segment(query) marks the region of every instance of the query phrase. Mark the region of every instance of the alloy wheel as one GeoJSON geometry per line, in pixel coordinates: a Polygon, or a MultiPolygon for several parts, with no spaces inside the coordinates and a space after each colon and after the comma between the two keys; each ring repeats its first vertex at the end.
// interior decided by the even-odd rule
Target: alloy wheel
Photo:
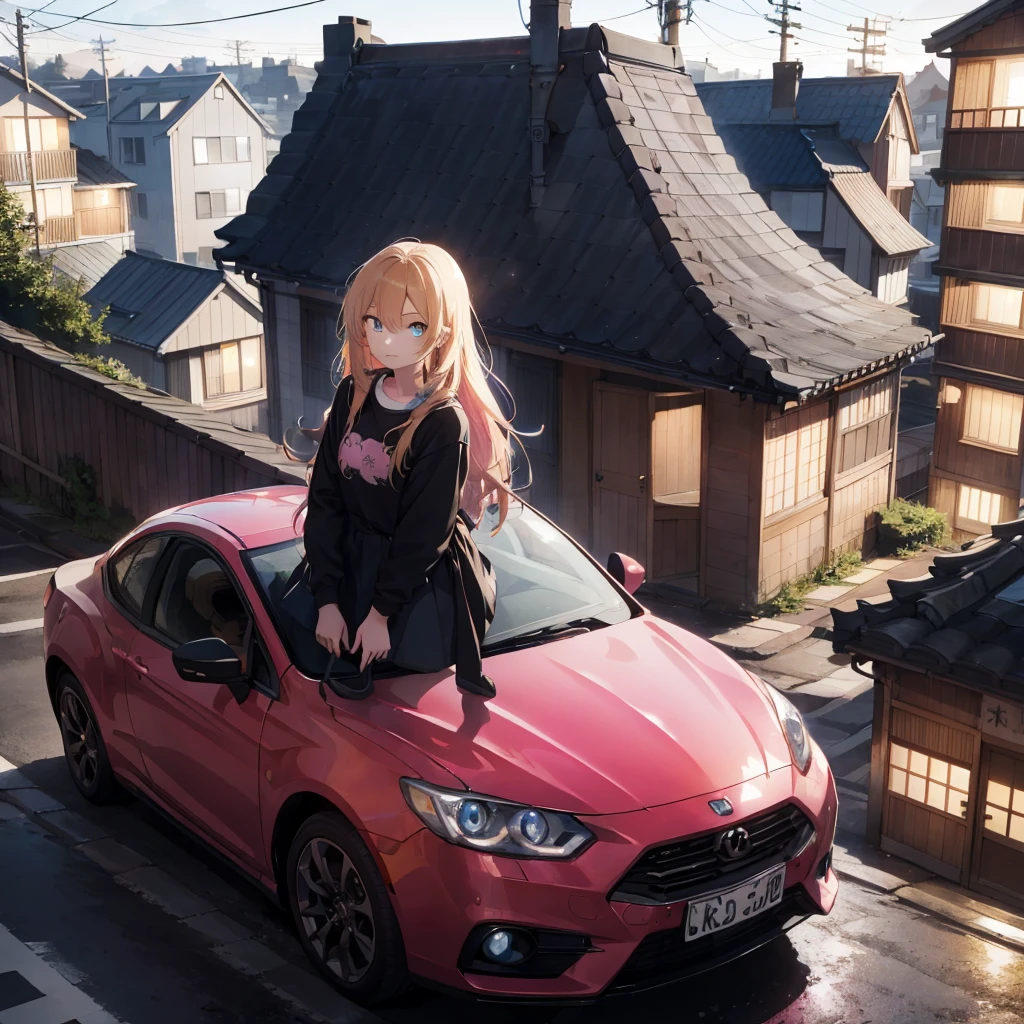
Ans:
{"type": "Polygon", "coordinates": [[[295,890],[301,924],[314,951],[323,964],[343,982],[351,984],[361,980],[373,964],[376,935],[372,907],[364,884],[351,858],[335,843],[325,838],[318,837],[310,840],[303,849],[296,864],[295,890]]]}
{"type": "Polygon", "coordinates": [[[78,780],[85,788],[90,789],[96,785],[99,769],[99,751],[96,727],[88,710],[76,694],[69,688],[65,688],[60,698],[60,719],[63,737],[69,763],[78,780]]]}

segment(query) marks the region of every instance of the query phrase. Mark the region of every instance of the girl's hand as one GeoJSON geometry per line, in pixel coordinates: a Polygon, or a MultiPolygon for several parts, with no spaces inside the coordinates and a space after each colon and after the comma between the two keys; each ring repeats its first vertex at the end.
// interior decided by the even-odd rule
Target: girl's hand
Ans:
{"type": "Polygon", "coordinates": [[[371,607],[370,611],[356,632],[351,649],[353,653],[361,648],[360,671],[364,671],[367,665],[376,660],[386,657],[390,649],[390,638],[387,618],[371,607]]]}
{"type": "Polygon", "coordinates": [[[349,650],[348,643],[347,626],[337,603],[324,605],[320,608],[316,630],[316,640],[335,656],[340,657],[342,653],[349,650]]]}

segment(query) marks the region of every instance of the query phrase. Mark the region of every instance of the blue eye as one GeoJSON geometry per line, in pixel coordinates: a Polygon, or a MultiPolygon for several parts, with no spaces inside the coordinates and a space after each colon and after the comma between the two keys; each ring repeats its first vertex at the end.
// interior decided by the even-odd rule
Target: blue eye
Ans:
{"type": "Polygon", "coordinates": [[[414,338],[415,337],[422,337],[426,330],[426,325],[418,322],[410,325],[410,330],[414,338]]]}
{"type": "Polygon", "coordinates": [[[382,324],[376,317],[370,316],[364,317],[364,322],[369,321],[372,328],[375,332],[382,332],[382,324]]]}

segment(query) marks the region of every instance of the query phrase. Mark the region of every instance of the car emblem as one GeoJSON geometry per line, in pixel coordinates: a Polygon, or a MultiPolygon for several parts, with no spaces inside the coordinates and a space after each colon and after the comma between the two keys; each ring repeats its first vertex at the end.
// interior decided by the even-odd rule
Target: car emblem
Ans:
{"type": "Polygon", "coordinates": [[[716,836],[714,845],[716,853],[723,858],[729,860],[741,858],[749,852],[751,843],[750,836],[746,829],[741,827],[734,827],[716,836]]]}
{"type": "Polygon", "coordinates": [[[714,812],[720,816],[726,816],[732,814],[733,808],[728,799],[723,798],[709,801],[709,805],[714,812]]]}

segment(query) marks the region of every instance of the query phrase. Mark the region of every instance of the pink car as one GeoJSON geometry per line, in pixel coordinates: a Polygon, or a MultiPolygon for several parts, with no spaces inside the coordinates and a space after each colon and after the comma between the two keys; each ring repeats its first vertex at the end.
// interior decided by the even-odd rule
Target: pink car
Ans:
{"type": "Polygon", "coordinates": [[[492,701],[460,694],[451,673],[403,674],[383,664],[373,697],[359,702],[340,698],[320,679],[327,653],[292,626],[279,602],[303,551],[290,522],[305,492],[296,486],[211,497],[153,517],[99,558],[67,563],[56,572],[44,597],[46,678],[74,781],[89,800],[110,800],[125,789],[152,800],[291,909],[303,947],[320,971],[350,998],[367,1005],[394,997],[412,980],[483,997],[575,1002],[671,982],[734,959],[804,919],[831,911],[839,885],[830,865],[838,799],[829,766],[789,701],[708,643],[649,614],[631,597],[644,572],[627,558],[609,560],[618,582],[554,525],[527,506],[516,506],[495,538],[486,519],[476,537],[498,573],[498,609],[485,643],[485,667],[498,689],[492,701]]]}

